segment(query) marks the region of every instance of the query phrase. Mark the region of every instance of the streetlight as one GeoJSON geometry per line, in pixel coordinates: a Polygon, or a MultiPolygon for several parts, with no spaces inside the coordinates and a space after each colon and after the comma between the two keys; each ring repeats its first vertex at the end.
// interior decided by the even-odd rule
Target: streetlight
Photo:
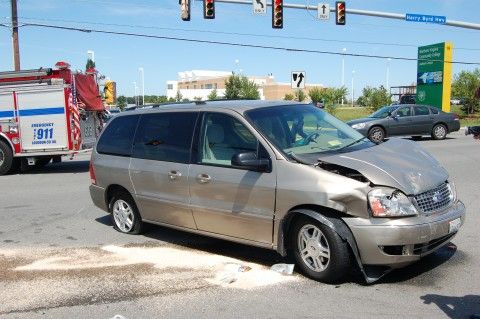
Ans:
{"type": "Polygon", "coordinates": [[[142,84],[142,105],[145,105],[144,97],[145,93],[144,86],[144,69],[143,67],[139,67],[139,69],[138,69],[141,74],[142,84]]]}
{"type": "Polygon", "coordinates": [[[386,77],[386,88],[388,92],[390,91],[389,84],[389,70],[391,58],[388,58],[387,60],[386,77]]]}
{"type": "Polygon", "coordinates": [[[87,50],[88,59],[92,60],[92,62],[95,62],[94,51],[92,50],[87,50]]]}
{"type": "Polygon", "coordinates": [[[355,70],[352,70],[351,86],[352,88],[352,108],[354,105],[354,78],[355,70]]]}
{"type": "MultiPolygon", "coordinates": [[[[345,86],[345,57],[345,53],[347,49],[345,48],[343,48],[342,51],[343,51],[342,60],[342,87],[345,86]]],[[[341,104],[343,105],[344,103],[344,99],[342,96],[341,104]]]]}
{"type": "Polygon", "coordinates": [[[137,89],[137,85],[135,81],[133,82],[134,88],[134,93],[135,105],[138,105],[137,89]]]}

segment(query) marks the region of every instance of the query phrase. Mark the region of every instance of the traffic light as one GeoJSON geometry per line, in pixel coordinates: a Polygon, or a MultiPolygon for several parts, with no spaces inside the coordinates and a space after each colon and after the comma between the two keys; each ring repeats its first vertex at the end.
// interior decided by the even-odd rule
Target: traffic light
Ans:
{"type": "Polygon", "coordinates": [[[272,28],[278,29],[282,29],[283,27],[283,0],[271,0],[273,1],[272,6],[272,28]]]}
{"type": "Polygon", "coordinates": [[[181,9],[181,19],[184,21],[190,21],[190,17],[191,5],[190,0],[179,0],[179,2],[181,9]]]}
{"type": "Polygon", "coordinates": [[[337,1],[336,4],[336,11],[335,9],[336,17],[336,24],[339,25],[345,25],[346,23],[346,5],[344,1],[337,1]]]}
{"type": "Polygon", "coordinates": [[[215,4],[214,0],[204,0],[203,2],[204,14],[204,18],[207,19],[214,19],[215,17],[215,4]]]}

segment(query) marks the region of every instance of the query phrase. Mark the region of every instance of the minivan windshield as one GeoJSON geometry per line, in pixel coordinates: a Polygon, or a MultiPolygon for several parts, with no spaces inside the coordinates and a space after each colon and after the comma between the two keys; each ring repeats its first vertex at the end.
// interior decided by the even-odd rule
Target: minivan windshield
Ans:
{"type": "Polygon", "coordinates": [[[359,145],[368,146],[374,145],[367,141],[366,138],[348,125],[329,114],[312,105],[301,104],[299,105],[287,105],[270,107],[251,110],[246,112],[246,117],[271,143],[288,156],[296,159],[296,155],[305,155],[317,153],[322,153],[335,152],[348,149],[354,146],[358,147],[359,145]]]}
{"type": "Polygon", "coordinates": [[[372,118],[385,118],[391,114],[398,106],[384,106],[373,113],[368,117],[372,118]]]}

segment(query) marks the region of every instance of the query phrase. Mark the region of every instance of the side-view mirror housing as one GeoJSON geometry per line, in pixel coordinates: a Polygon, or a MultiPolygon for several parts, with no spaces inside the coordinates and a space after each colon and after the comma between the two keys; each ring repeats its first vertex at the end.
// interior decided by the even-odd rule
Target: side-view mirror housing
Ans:
{"type": "Polygon", "coordinates": [[[258,159],[255,152],[244,152],[242,153],[238,153],[232,156],[231,163],[233,167],[247,169],[252,171],[263,172],[271,172],[271,164],[269,159],[258,159]]]}

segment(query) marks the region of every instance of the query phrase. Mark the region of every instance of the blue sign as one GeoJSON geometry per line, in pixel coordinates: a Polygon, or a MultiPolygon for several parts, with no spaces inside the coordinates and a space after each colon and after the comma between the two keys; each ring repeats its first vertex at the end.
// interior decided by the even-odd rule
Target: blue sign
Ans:
{"type": "Polygon", "coordinates": [[[415,14],[407,13],[405,17],[406,22],[407,21],[414,22],[432,23],[441,24],[445,24],[446,22],[446,16],[438,16],[419,14],[415,14]]]}

